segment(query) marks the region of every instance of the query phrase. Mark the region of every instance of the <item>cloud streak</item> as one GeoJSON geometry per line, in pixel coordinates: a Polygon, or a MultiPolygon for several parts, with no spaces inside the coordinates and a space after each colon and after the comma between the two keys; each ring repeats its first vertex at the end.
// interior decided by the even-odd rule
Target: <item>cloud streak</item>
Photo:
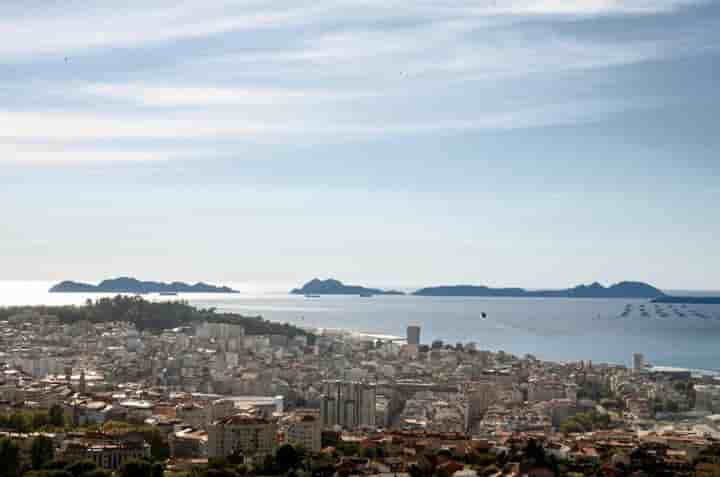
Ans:
{"type": "Polygon", "coordinates": [[[4,31],[0,57],[8,60],[0,68],[0,139],[4,140],[0,160],[21,161],[151,160],[234,154],[232,150],[214,151],[205,148],[210,141],[235,141],[254,144],[341,143],[385,137],[476,131],[487,132],[586,123],[630,110],[657,106],[657,99],[620,96],[591,86],[605,83],[602,70],[690,55],[718,48],[717,22],[666,29],[644,30],[628,41],[618,41],[612,35],[585,34],[583,28],[569,29],[565,25],[585,26],[588,18],[657,16],[702,4],[700,0],[587,0],[580,2],[553,0],[379,1],[277,2],[210,0],[192,8],[171,2],[154,2],[152,7],[134,0],[122,5],[74,3],[26,10],[9,4],[0,6],[0,31],[4,31]],[[188,147],[156,146],[156,142],[181,142],[188,147]],[[112,143],[116,148],[91,149],[97,142],[112,143]],[[76,55],[66,64],[52,55],[76,55]]]}
{"type": "Polygon", "coordinates": [[[398,1],[390,3],[373,0],[367,0],[359,3],[339,0],[312,2],[277,1],[271,4],[256,2],[241,2],[229,0],[209,0],[191,7],[164,2],[153,2],[153,6],[139,2],[106,3],[102,4],[63,3],[53,7],[34,10],[37,15],[28,15],[27,11],[5,6],[0,24],[4,40],[0,46],[0,56],[21,57],[27,55],[65,54],[90,49],[118,47],[136,47],[142,44],[193,39],[232,32],[319,25],[324,26],[346,23],[350,20],[370,23],[378,23],[415,17],[419,21],[469,18],[475,20],[501,16],[622,15],[636,15],[665,13],[686,6],[703,2],[699,0],[589,0],[577,1],[555,0],[489,0],[454,2],[398,1]]]}

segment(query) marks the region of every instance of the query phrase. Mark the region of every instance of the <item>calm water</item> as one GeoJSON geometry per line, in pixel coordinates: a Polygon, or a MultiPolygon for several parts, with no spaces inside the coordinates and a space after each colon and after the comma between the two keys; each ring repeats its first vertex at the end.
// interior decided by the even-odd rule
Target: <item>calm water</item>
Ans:
{"type": "MultiPolygon", "coordinates": [[[[720,370],[720,306],[691,305],[686,307],[663,305],[657,311],[654,305],[638,300],[552,299],[417,297],[338,297],[307,298],[276,293],[231,295],[193,294],[179,296],[197,306],[215,307],[220,310],[262,316],[270,320],[288,322],[303,326],[338,328],[370,333],[403,336],[408,323],[422,326],[422,341],[427,343],[436,338],[449,343],[475,341],[482,349],[503,350],[517,354],[532,353],[540,358],[565,361],[587,359],[597,362],[630,363],[632,353],[641,351],[652,364],[712,370],[720,370]],[[620,317],[627,305],[633,305],[626,317],[620,317]],[[481,312],[487,313],[488,319],[481,319],[481,312]],[[643,316],[641,304],[645,309],[647,316],[643,316]]],[[[46,293],[51,283],[37,282],[0,282],[0,305],[57,304],[79,304],[98,295],[46,293]]]]}

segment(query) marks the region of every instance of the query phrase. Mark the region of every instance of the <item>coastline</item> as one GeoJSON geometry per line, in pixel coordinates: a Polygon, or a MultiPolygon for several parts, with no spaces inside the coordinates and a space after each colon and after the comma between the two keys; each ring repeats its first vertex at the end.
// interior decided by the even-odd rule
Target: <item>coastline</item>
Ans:
{"type": "MultiPolygon", "coordinates": [[[[546,298],[513,299],[509,298],[404,297],[378,296],[368,300],[350,296],[331,296],[310,300],[275,289],[268,293],[259,287],[251,293],[233,294],[181,294],[172,297],[146,296],[151,301],[184,301],[193,306],[249,316],[261,315],[267,321],[290,324],[305,329],[321,329],[366,339],[390,339],[402,344],[407,325],[412,323],[422,327],[421,341],[427,344],[439,339],[448,344],[476,342],[479,349],[507,352],[519,356],[529,353],[541,359],[554,362],[592,361],[596,363],[622,363],[628,367],[633,353],[642,353],[657,366],[687,369],[705,374],[713,374],[720,359],[720,349],[715,345],[720,337],[720,320],[686,319],[632,316],[626,319],[617,318],[628,301],[611,299],[601,300],[546,298]],[[481,312],[487,312],[489,319],[480,319],[481,312]]],[[[0,305],[58,306],[67,305],[83,305],[86,299],[112,297],[116,294],[48,294],[45,282],[0,282],[0,305]]],[[[720,307],[708,311],[714,317],[720,317],[720,307]]],[[[244,292],[249,287],[229,283],[244,292]]]]}

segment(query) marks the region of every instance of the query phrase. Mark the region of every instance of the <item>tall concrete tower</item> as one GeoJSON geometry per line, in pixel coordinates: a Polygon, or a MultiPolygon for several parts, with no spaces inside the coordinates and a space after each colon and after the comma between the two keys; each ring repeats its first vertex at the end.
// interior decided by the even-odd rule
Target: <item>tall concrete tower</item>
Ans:
{"type": "Polygon", "coordinates": [[[420,326],[415,325],[411,325],[407,327],[407,345],[420,345],[420,338],[421,330],[420,326]]]}
{"type": "Polygon", "coordinates": [[[347,429],[355,429],[363,427],[375,427],[376,385],[350,381],[325,381],[321,405],[321,418],[323,428],[330,428],[337,426],[347,429]]]}
{"type": "Polygon", "coordinates": [[[644,355],[641,353],[634,353],[633,356],[633,371],[636,373],[640,373],[644,370],[645,364],[644,355]]]}

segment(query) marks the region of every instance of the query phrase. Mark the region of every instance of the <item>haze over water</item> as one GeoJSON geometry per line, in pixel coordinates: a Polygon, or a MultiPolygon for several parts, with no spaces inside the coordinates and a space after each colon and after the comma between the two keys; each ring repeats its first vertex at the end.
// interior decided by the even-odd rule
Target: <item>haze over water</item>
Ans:
{"type": "MultiPolygon", "coordinates": [[[[269,320],[287,322],[306,327],[331,328],[403,337],[408,323],[422,326],[422,341],[429,344],[434,338],[450,343],[475,341],[481,349],[502,350],[516,354],[531,353],[542,359],[568,361],[584,359],[596,362],[629,363],[633,352],[641,352],[654,365],[710,370],[720,370],[720,306],[690,305],[686,317],[660,316],[646,304],[650,317],[643,317],[638,310],[645,300],[605,299],[488,298],[385,296],[366,298],[354,296],[326,296],[311,299],[290,295],[280,287],[259,287],[246,284],[228,284],[244,291],[239,295],[197,294],[182,294],[177,298],[199,307],[214,307],[219,310],[249,315],[260,315],[269,320]],[[619,317],[627,304],[633,304],[633,311],[625,318],[619,317]],[[691,309],[708,317],[703,319],[690,314],[691,309]],[[487,313],[488,319],[481,319],[481,312],[487,313]]],[[[87,298],[98,298],[101,294],[48,294],[50,282],[0,282],[0,305],[45,305],[83,304],[87,298]]],[[[169,299],[149,294],[146,299],[169,299]]]]}

